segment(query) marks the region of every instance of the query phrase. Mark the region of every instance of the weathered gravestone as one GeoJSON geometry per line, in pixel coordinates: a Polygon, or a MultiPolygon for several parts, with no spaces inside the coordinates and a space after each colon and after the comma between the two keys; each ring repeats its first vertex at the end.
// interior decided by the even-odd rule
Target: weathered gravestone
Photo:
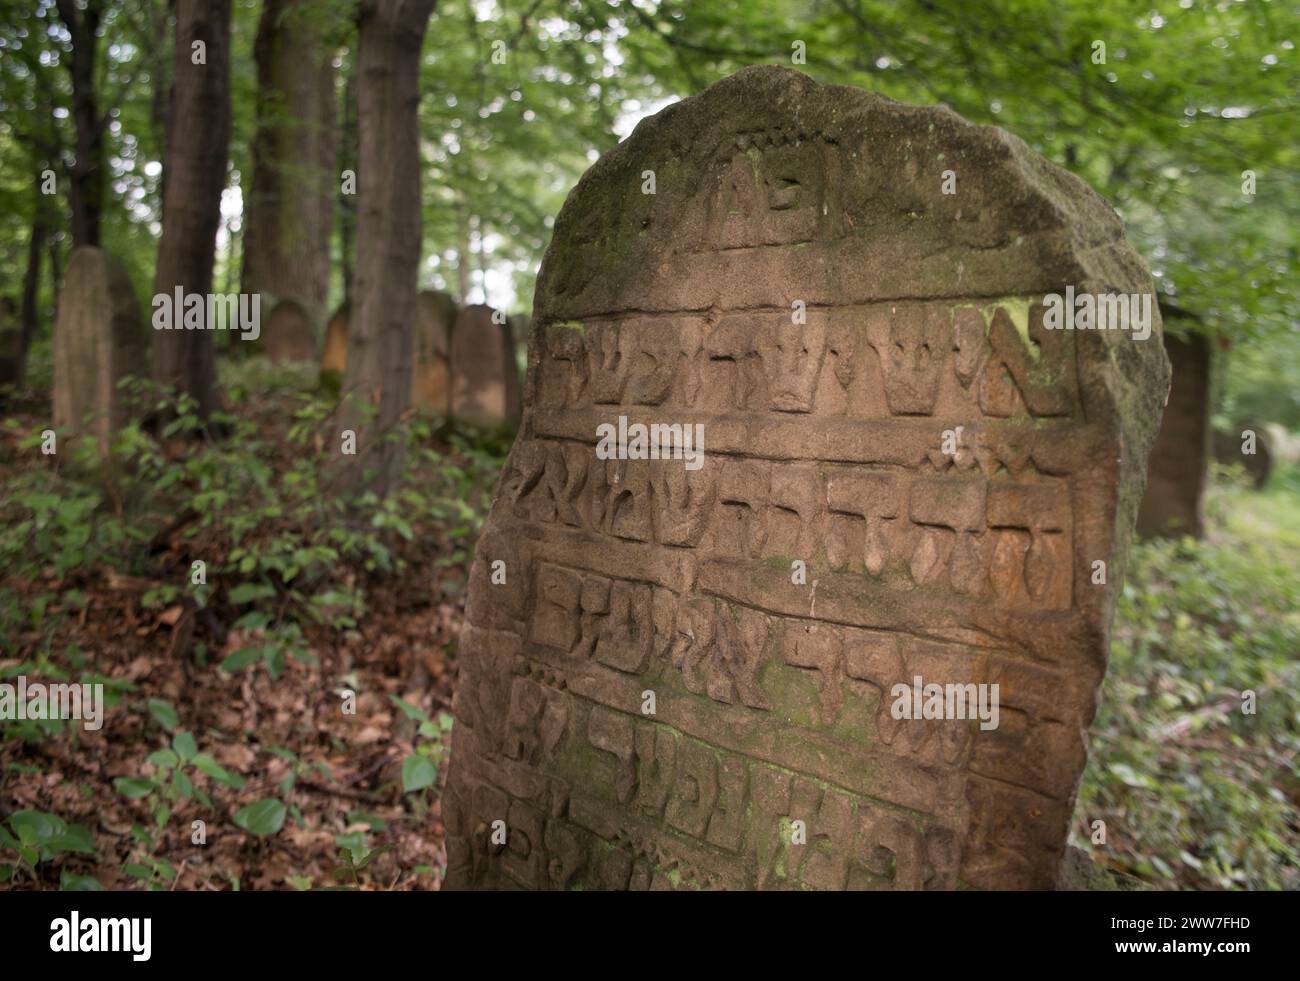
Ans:
{"type": "Polygon", "coordinates": [[[1226,467],[1241,465],[1255,490],[1262,489],[1267,483],[1274,465],[1274,455],[1271,438],[1266,425],[1255,421],[1248,420],[1237,423],[1230,432],[1214,431],[1212,438],[1212,449],[1216,462],[1226,467]]]}
{"type": "Polygon", "coordinates": [[[1152,449],[1148,466],[1148,480],[1137,523],[1137,532],[1146,537],[1191,535],[1199,538],[1203,531],[1202,499],[1207,477],[1212,443],[1211,415],[1214,343],[1201,334],[1192,333],[1180,338],[1166,332],[1163,341],[1172,366],[1172,382],[1159,433],[1152,449]]]}
{"type": "Polygon", "coordinates": [[[58,302],[53,346],[54,376],[53,402],[55,425],[94,437],[101,452],[106,452],[112,432],[124,425],[129,415],[129,394],[118,387],[120,380],[131,375],[149,376],[149,335],[133,285],[121,263],[98,247],[80,246],[70,256],[58,302]]]}
{"type": "Polygon", "coordinates": [[[521,388],[509,322],[499,317],[501,323],[494,322],[492,308],[484,305],[470,305],[459,312],[451,337],[452,415],[480,425],[495,426],[517,423],[521,412],[521,388]]]}
{"type": "MultiPolygon", "coordinates": [[[[449,333],[456,318],[456,302],[449,296],[438,291],[421,291],[418,296],[415,322],[413,326],[411,368],[411,405],[445,414],[449,411],[450,395],[449,333]]],[[[347,367],[350,306],[344,302],[327,325],[325,348],[320,367],[322,380],[334,384],[342,383],[347,367]]]]}
{"type": "Polygon", "coordinates": [[[304,307],[295,300],[285,299],[276,303],[261,330],[264,337],[267,354],[274,365],[289,362],[314,361],[316,357],[316,346],[315,331],[310,317],[304,307]]]}
{"type": "MultiPolygon", "coordinates": [[[[524,417],[472,567],[445,799],[449,888],[1043,888],[1055,885],[1108,649],[1109,623],[1169,377],[1158,325],[1146,342],[1119,331],[1045,331],[1041,298],[1064,289],[1150,293],[1152,284],[1113,211],[1085,185],[998,129],[971,125],[945,109],[908,107],[852,88],[822,87],[789,69],[751,68],[648,120],[590,170],[566,202],[538,278],[524,417]],[[705,459],[600,459],[597,426],[703,426],[705,459]],[[999,685],[997,729],[966,719],[899,718],[920,684],[923,716],[939,709],[926,685],[999,685]],[[956,174],[956,195],[941,193],[945,169],[956,174]]],[[[948,716],[976,689],[944,689],[948,716]]],[[[626,457],[646,447],[629,428],[626,457]]]]}
{"type": "Polygon", "coordinates": [[[425,290],[418,295],[412,386],[412,403],[417,407],[445,414],[449,411],[451,393],[450,354],[449,334],[456,320],[457,310],[455,301],[443,292],[425,290]]]}
{"type": "Polygon", "coordinates": [[[324,347],[320,365],[321,376],[332,376],[341,382],[346,369],[347,360],[348,328],[350,305],[344,302],[336,311],[327,324],[324,347]]]}

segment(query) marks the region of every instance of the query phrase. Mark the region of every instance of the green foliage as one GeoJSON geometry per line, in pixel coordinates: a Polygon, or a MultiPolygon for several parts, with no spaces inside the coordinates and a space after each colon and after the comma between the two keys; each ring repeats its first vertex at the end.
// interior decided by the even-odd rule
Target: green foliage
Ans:
{"type": "Polygon", "coordinates": [[[1294,331],[1263,341],[1249,342],[1236,346],[1231,353],[1222,415],[1226,421],[1259,420],[1279,423],[1294,432],[1300,430],[1300,380],[1295,376],[1300,369],[1300,331],[1294,331]]]}
{"type": "Polygon", "coordinates": [[[1089,825],[1098,818],[1107,822],[1107,845],[1094,848],[1094,857],[1167,887],[1296,889],[1300,852],[1300,787],[1295,760],[1300,752],[1300,604],[1300,498],[1288,491],[1263,495],[1233,488],[1216,492],[1210,508],[1217,530],[1210,541],[1161,541],[1136,544],[1118,612],[1109,674],[1092,734],[1090,758],[1077,808],[1081,847],[1087,847],[1089,825]],[[1248,692],[1254,692],[1255,714],[1243,710],[1248,692]]]}
{"type": "MultiPolygon", "coordinates": [[[[500,446],[487,441],[484,448],[462,433],[450,433],[451,459],[429,446],[433,431],[427,422],[413,419],[396,435],[406,443],[404,476],[391,494],[382,500],[369,493],[355,499],[333,490],[327,450],[331,406],[309,395],[300,395],[283,450],[252,417],[224,416],[231,435],[220,442],[157,443],[135,423],[118,433],[110,458],[102,463],[83,460],[52,471],[38,467],[9,478],[0,505],[0,562],[17,574],[39,581],[44,568],[63,580],[85,579],[108,567],[127,575],[154,574],[147,544],[177,514],[187,515],[183,535],[191,556],[206,563],[205,583],[195,583],[187,564],[142,597],[147,608],[182,600],[202,609],[215,603],[236,613],[231,627],[248,641],[224,656],[220,668],[234,673],[260,663],[276,678],[289,658],[312,661],[306,630],[318,627],[339,631],[354,628],[367,609],[366,577],[406,575],[407,566],[397,542],[413,543],[426,533],[444,545],[436,561],[444,566],[465,562],[479,530],[500,461],[500,446]],[[292,461],[278,470],[266,462],[281,456],[292,461]]],[[[193,422],[192,403],[183,399],[167,434],[180,434],[193,422]]],[[[154,715],[167,729],[175,728],[174,712],[163,706],[154,715]]],[[[22,615],[0,597],[0,624],[22,615]]],[[[234,386],[234,401],[246,395],[242,386],[234,386]]]]}
{"type": "Polygon", "coordinates": [[[238,810],[233,817],[235,824],[252,834],[259,836],[266,836],[278,833],[283,826],[287,812],[286,806],[282,801],[272,798],[263,798],[238,810]]]}
{"type": "MultiPolygon", "coordinates": [[[[69,824],[56,815],[33,810],[21,810],[10,815],[7,828],[0,823],[0,856],[16,855],[16,861],[0,862],[0,883],[8,882],[23,872],[35,878],[37,864],[52,861],[69,854],[95,855],[94,837],[84,825],[69,824]]],[[[82,877],[73,877],[71,884],[65,881],[64,888],[95,888],[100,885],[92,879],[88,881],[82,877]]]]}
{"type": "MultiPolygon", "coordinates": [[[[40,652],[36,658],[0,668],[0,680],[14,679],[21,675],[37,676],[47,683],[103,684],[105,712],[119,704],[124,695],[134,691],[136,686],[127,681],[84,671],[87,661],[85,654],[74,645],[70,645],[58,655],[48,650],[40,652]]],[[[40,744],[59,734],[67,733],[74,744],[80,737],[82,720],[58,718],[6,720],[0,731],[0,737],[6,740],[17,739],[25,743],[40,744]]],[[[55,625],[67,617],[67,613],[54,598],[45,596],[29,612],[28,623],[46,628],[46,636],[52,636],[55,625]]],[[[0,627],[7,621],[13,624],[22,612],[14,592],[0,590],[0,627]]],[[[8,648],[7,632],[0,629],[0,652],[8,648]]]]}
{"type": "MultiPolygon", "coordinates": [[[[171,604],[211,612],[228,626],[232,642],[206,669],[230,672],[264,670],[273,682],[292,658],[315,661],[311,649],[356,628],[367,610],[369,590],[392,587],[399,578],[437,568],[454,589],[486,513],[506,445],[505,438],[449,429],[418,418],[400,427],[406,467],[388,498],[342,496],[330,490],[331,405],[299,390],[308,380],[251,361],[231,372],[230,402],[279,397],[293,407],[288,425],[267,426],[254,416],[224,417],[230,435],[220,441],[175,439],[194,422],[192,402],[171,403],[147,383],[135,383],[137,394],[175,416],[161,441],[135,423],[118,434],[107,459],[61,454],[28,469],[6,470],[0,501],[0,560],[7,572],[0,590],[0,641],[37,631],[47,639],[34,659],[0,669],[3,677],[28,672],[50,680],[104,681],[109,706],[130,695],[132,685],[85,674],[86,658],[79,650],[50,651],[51,641],[86,604],[85,594],[101,576],[129,576],[142,587],[140,606],[149,611],[171,604]],[[205,582],[196,582],[191,562],[201,556],[206,564],[205,582]],[[174,544],[161,558],[155,544],[162,529],[174,544]]],[[[121,872],[150,889],[168,888],[178,872],[157,854],[175,810],[194,804],[219,814],[218,791],[243,791],[246,780],[199,747],[207,740],[186,729],[185,706],[152,697],[134,707],[163,740],[134,770],[113,779],[113,788],[131,810],[148,817],[131,829],[136,846],[121,872]]],[[[420,743],[402,769],[403,789],[424,814],[448,750],[449,714],[432,718],[403,702],[419,725],[420,743]]],[[[278,797],[264,797],[229,814],[234,823],[256,837],[273,835],[302,814],[278,797]]],[[[46,857],[12,831],[15,855],[3,875],[34,874],[36,862],[59,858],[62,838],[45,834],[46,857]]],[[[6,724],[3,737],[39,742],[76,726],[68,720],[31,720],[6,724]]],[[[380,851],[348,838],[344,877],[353,881],[380,851]]],[[[305,764],[287,749],[278,752],[293,768],[277,785],[281,797],[319,764],[305,764]]],[[[95,888],[72,869],[59,869],[66,888],[95,888]]],[[[206,643],[193,650],[202,666],[206,643]]]]}
{"type": "Polygon", "coordinates": [[[425,711],[396,696],[390,696],[391,700],[409,718],[419,723],[417,731],[421,739],[416,748],[416,753],[406,757],[403,762],[402,773],[403,793],[411,793],[436,785],[440,767],[448,758],[450,751],[450,733],[453,723],[453,717],[447,712],[440,712],[434,720],[425,711]]]}

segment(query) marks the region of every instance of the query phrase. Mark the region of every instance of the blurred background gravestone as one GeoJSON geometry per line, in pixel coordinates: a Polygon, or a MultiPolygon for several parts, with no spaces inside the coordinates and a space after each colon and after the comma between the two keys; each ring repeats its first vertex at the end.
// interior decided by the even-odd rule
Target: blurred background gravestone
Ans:
{"type": "Polygon", "coordinates": [[[278,300],[262,325],[261,330],[268,357],[275,365],[290,362],[309,362],[317,360],[316,341],[311,319],[306,309],[294,299],[278,300]]]}
{"type": "MultiPolygon", "coordinates": [[[[1203,530],[1203,500],[1211,456],[1213,396],[1216,342],[1203,334],[1189,330],[1182,337],[1165,330],[1164,341],[1172,372],[1169,400],[1164,410],[1160,430],[1150,456],[1147,485],[1137,523],[1138,533],[1146,537],[1191,535],[1200,538],[1203,530]]],[[[1166,325],[1181,320],[1161,305],[1166,325]]],[[[1191,325],[1181,318],[1185,329],[1191,325]]]]}
{"type": "Polygon", "coordinates": [[[521,410],[521,387],[510,326],[507,320],[490,307],[476,303],[460,311],[451,336],[452,413],[455,417],[481,426],[496,427],[517,424],[521,410]]]}
{"type": "Polygon", "coordinates": [[[54,335],[54,383],[53,404],[55,425],[94,436],[101,452],[106,451],[111,433],[127,421],[129,397],[118,385],[128,375],[149,376],[149,335],[134,288],[121,264],[104,250],[86,245],[72,251],[59,298],[54,335]]]}
{"type": "Polygon", "coordinates": [[[412,385],[412,401],[416,407],[433,411],[441,415],[447,414],[450,404],[450,333],[457,317],[457,304],[448,294],[438,291],[427,290],[420,293],[417,300],[417,320],[414,335],[415,352],[412,385]]]}

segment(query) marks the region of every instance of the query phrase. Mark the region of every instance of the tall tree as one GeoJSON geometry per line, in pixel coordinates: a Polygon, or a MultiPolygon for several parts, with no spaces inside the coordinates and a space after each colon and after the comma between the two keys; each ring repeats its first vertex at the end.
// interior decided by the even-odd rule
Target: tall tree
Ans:
{"type": "MultiPolygon", "coordinates": [[[[33,204],[33,219],[29,236],[26,265],[21,296],[19,339],[13,360],[0,375],[0,383],[7,382],[21,384],[25,375],[26,357],[36,333],[39,316],[37,304],[42,265],[49,235],[54,221],[53,210],[48,203],[48,198],[37,190],[33,204]]],[[[40,185],[40,174],[33,179],[33,188],[38,189],[40,185]]]]}
{"type": "MultiPolygon", "coordinates": [[[[230,91],[230,44],[231,0],[177,0],[173,88],[167,154],[163,165],[168,171],[154,288],[155,294],[172,294],[178,285],[188,294],[206,295],[212,291],[215,239],[220,220],[220,202],[225,183],[231,124],[230,91]]],[[[218,407],[214,345],[209,330],[155,330],[154,335],[154,369],[157,382],[193,396],[204,420],[218,407]]]]}
{"type": "Polygon", "coordinates": [[[103,15],[103,0],[84,0],[80,5],[74,0],[57,0],[58,13],[71,37],[71,52],[65,61],[72,84],[72,115],[75,131],[75,161],[69,169],[69,200],[72,212],[73,245],[99,245],[105,183],[103,161],[104,153],[103,136],[107,118],[101,118],[96,97],[95,84],[99,26],[103,15]]]}
{"type": "MultiPolygon", "coordinates": [[[[146,3],[145,10],[150,48],[148,62],[151,79],[149,122],[154,145],[165,151],[170,120],[170,99],[172,60],[173,56],[169,49],[168,39],[173,36],[176,0],[146,3]]],[[[166,175],[164,171],[159,193],[160,199],[165,198],[165,183],[166,175]]]]}
{"type": "Polygon", "coordinates": [[[252,146],[253,174],[245,215],[242,287],[246,293],[264,293],[297,301],[318,325],[323,319],[328,296],[333,202],[338,183],[335,73],[333,66],[335,48],[325,16],[302,0],[264,0],[254,48],[258,79],[257,132],[252,146]]]}
{"type": "MultiPolygon", "coordinates": [[[[57,130],[51,127],[47,133],[27,132],[25,141],[29,151],[32,171],[30,182],[32,219],[28,236],[19,312],[20,327],[15,348],[0,357],[0,384],[22,385],[25,374],[27,357],[39,325],[38,297],[42,270],[47,248],[54,254],[53,234],[57,228],[60,216],[55,197],[45,193],[45,175],[61,155],[57,130]]],[[[32,63],[29,67],[36,114],[46,120],[52,120],[53,97],[50,88],[50,79],[39,63],[32,63]]]]}
{"type": "Polygon", "coordinates": [[[364,484],[382,495],[388,489],[398,459],[393,443],[385,438],[409,404],[412,346],[421,241],[420,163],[418,122],[420,53],[425,31],[437,0],[362,0],[359,17],[358,88],[359,150],[354,307],[350,326],[347,369],[343,389],[342,427],[357,433],[357,455],[349,459],[347,485],[364,484]]]}
{"type": "MultiPolygon", "coordinates": [[[[351,305],[354,282],[355,239],[356,219],[356,187],[346,188],[341,180],[339,192],[339,230],[344,302],[351,305]]],[[[342,122],[340,128],[340,170],[356,172],[357,165],[357,110],[355,45],[349,54],[343,96],[342,122]]]]}

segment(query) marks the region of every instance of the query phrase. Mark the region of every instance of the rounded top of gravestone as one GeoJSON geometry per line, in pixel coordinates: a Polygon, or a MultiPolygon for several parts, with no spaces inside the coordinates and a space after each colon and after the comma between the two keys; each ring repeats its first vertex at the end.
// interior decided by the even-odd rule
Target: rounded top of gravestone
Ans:
{"type": "Polygon", "coordinates": [[[448,293],[438,290],[421,290],[418,295],[418,301],[422,310],[426,310],[446,321],[449,325],[455,318],[458,307],[455,300],[448,293]]]}
{"type": "Polygon", "coordinates": [[[269,316],[264,333],[267,350],[273,362],[316,360],[316,338],[312,320],[305,307],[295,299],[285,298],[276,302],[269,316]]]}
{"type": "MultiPolygon", "coordinates": [[[[637,312],[648,314],[767,308],[784,309],[927,300],[1040,300],[1047,294],[1154,295],[1151,274],[1124,237],[1120,216],[1093,189],[998,127],[972,124],[945,107],[910,106],[854,87],[821,84],[794,70],[774,66],[749,67],[648,118],[589,169],[566,200],[538,274],[533,316],[544,325],[637,312]]],[[[1168,386],[1168,359],[1145,356],[1146,342],[1133,342],[1124,330],[1071,332],[1080,354],[1081,388],[1088,417],[1158,418],[1168,386]],[[1131,385],[1111,386],[1098,372],[1111,363],[1131,385]]],[[[1158,311],[1152,309],[1151,346],[1161,347],[1158,311]]],[[[1131,444],[1140,457],[1147,451],[1139,437],[1131,444]]]]}
{"type": "Polygon", "coordinates": [[[466,330],[477,331],[489,336],[503,336],[507,326],[504,316],[497,316],[496,308],[483,304],[473,304],[460,308],[456,316],[453,329],[453,343],[456,343],[455,335],[457,331],[466,330]]]}
{"type": "Polygon", "coordinates": [[[283,298],[276,302],[271,313],[271,317],[299,318],[307,321],[308,317],[306,309],[300,302],[291,298],[283,298]]]}
{"type": "Polygon", "coordinates": [[[444,356],[448,355],[448,338],[457,317],[457,306],[453,298],[444,292],[432,290],[423,290],[417,296],[417,315],[420,328],[417,332],[417,350],[426,355],[436,354],[444,356]]]}
{"type": "Polygon", "coordinates": [[[535,306],[539,319],[580,317],[625,310],[707,309],[715,305],[788,305],[797,298],[811,304],[1044,293],[1082,281],[1148,279],[1137,258],[1123,241],[1121,221],[1113,209],[1081,180],[1043,159],[1017,138],[996,127],[971,124],[945,107],[911,106],[853,87],[822,85],[794,70],[772,66],[750,67],[642,121],[631,136],[592,166],[566,201],[539,275],[535,306]]]}

